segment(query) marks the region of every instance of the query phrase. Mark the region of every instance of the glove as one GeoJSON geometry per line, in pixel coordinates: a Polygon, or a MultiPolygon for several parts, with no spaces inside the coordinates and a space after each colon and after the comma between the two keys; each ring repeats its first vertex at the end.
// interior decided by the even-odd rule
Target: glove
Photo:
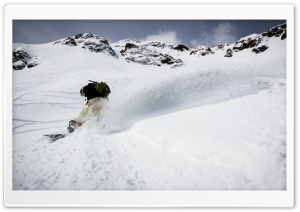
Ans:
{"type": "Polygon", "coordinates": [[[70,133],[74,132],[75,128],[76,121],[72,120],[69,122],[69,126],[67,127],[68,133],[70,133]]]}

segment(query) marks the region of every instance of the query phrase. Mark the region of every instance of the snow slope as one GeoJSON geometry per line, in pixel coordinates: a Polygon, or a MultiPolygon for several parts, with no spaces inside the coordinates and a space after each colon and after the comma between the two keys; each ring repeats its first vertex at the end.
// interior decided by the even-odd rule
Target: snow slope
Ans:
{"type": "Polygon", "coordinates": [[[173,69],[167,66],[159,67],[128,63],[120,58],[119,50],[111,44],[119,58],[99,53],[91,52],[75,46],[44,44],[38,45],[14,44],[14,48],[19,48],[39,58],[39,65],[35,67],[13,72],[13,188],[17,190],[71,189],[80,190],[107,189],[119,190],[128,189],[236,189],[240,190],[257,189],[280,190],[286,187],[285,179],[286,109],[286,52],[286,41],[276,37],[267,38],[268,50],[256,55],[249,49],[234,53],[233,58],[225,58],[226,48],[206,57],[200,57],[163,48],[162,52],[184,61],[184,65],[173,69]],[[79,92],[80,88],[87,84],[88,80],[106,81],[112,90],[109,105],[100,121],[93,119],[69,136],[51,144],[41,135],[65,131],[69,121],[78,115],[85,103],[79,92]]]}

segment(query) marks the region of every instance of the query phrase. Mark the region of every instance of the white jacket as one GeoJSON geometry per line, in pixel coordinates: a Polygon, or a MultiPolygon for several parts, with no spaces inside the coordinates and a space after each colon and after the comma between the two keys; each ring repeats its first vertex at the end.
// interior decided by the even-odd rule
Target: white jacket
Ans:
{"type": "Polygon", "coordinates": [[[81,112],[78,116],[78,117],[73,120],[76,121],[75,129],[81,126],[87,121],[91,118],[96,116],[98,120],[101,115],[102,115],[103,109],[107,104],[108,103],[108,99],[99,97],[94,98],[89,100],[88,101],[81,112]]]}

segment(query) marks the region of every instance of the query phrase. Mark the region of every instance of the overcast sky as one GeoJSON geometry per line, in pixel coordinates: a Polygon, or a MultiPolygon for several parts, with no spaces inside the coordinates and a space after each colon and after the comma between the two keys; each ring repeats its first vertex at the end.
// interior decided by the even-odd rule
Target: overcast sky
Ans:
{"type": "Polygon", "coordinates": [[[13,23],[13,43],[39,44],[51,42],[69,36],[73,36],[79,33],[91,33],[96,34],[106,39],[111,43],[115,42],[122,39],[132,39],[142,41],[149,40],[162,42],[175,45],[180,43],[191,47],[195,47],[199,45],[203,45],[213,47],[225,43],[232,43],[236,41],[240,38],[255,33],[262,33],[273,27],[285,22],[285,20],[15,20],[13,23]]]}

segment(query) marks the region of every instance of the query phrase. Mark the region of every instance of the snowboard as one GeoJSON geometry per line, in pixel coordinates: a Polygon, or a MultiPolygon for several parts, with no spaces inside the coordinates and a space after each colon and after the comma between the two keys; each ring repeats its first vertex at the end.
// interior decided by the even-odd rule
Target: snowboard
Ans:
{"type": "Polygon", "coordinates": [[[51,143],[59,139],[63,138],[68,134],[66,133],[63,133],[59,134],[48,134],[42,135],[50,139],[49,143],[50,142],[51,143]]]}

